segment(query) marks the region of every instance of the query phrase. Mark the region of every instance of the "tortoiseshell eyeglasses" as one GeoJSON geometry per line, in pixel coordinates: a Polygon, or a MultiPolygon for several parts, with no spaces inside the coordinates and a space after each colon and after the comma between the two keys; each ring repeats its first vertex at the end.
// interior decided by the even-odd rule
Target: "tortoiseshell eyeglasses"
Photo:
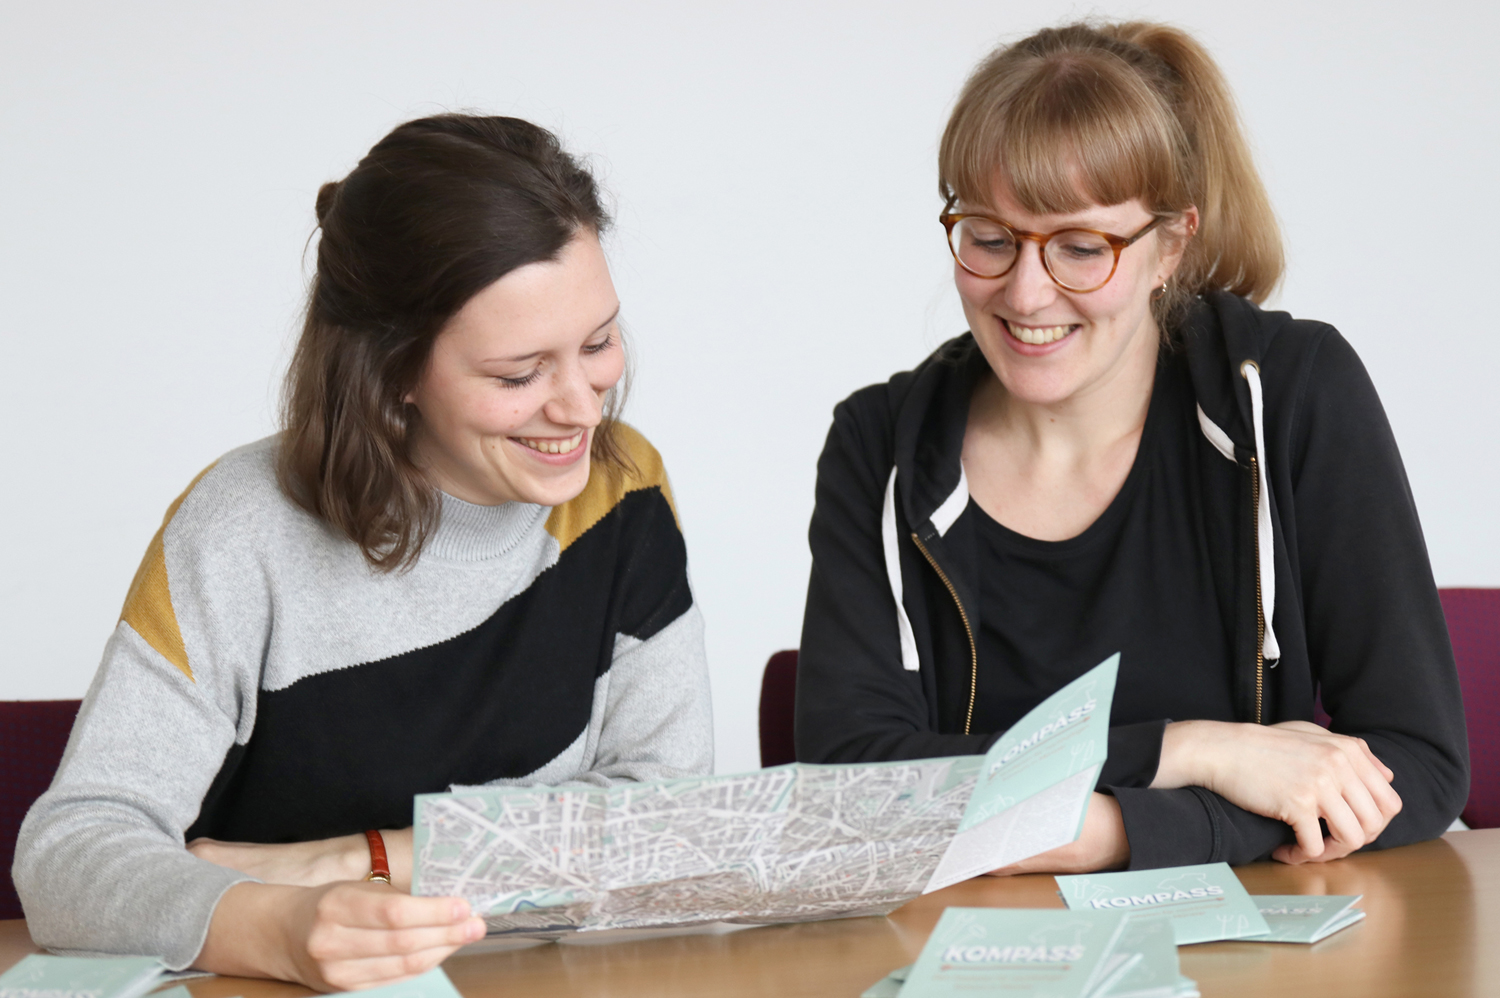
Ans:
{"type": "Polygon", "coordinates": [[[976,214],[956,214],[947,210],[938,217],[947,230],[949,247],[957,263],[971,274],[983,278],[999,278],[1010,272],[1018,259],[1021,241],[1028,240],[1037,242],[1045,270],[1054,282],[1066,290],[1081,293],[1097,290],[1109,282],[1117,268],[1121,252],[1166,220],[1159,216],[1132,235],[1125,237],[1091,229],[1071,228],[1048,233],[1040,233],[1018,230],[992,217],[976,214]]]}

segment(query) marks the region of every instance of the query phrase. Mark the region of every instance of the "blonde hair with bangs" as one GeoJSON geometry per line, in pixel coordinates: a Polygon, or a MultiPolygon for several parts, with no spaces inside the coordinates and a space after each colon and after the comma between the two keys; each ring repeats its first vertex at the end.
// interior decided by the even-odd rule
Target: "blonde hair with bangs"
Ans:
{"type": "Polygon", "coordinates": [[[1281,280],[1285,262],[1279,228],[1245,140],[1231,93],[1219,69],[1203,47],[1180,29],[1144,22],[1081,24],[1045,29],[989,55],[967,80],[944,132],[939,151],[939,185],[941,196],[975,205],[990,204],[995,181],[1003,180],[1012,196],[1030,213],[1063,213],[1139,199],[1151,213],[1171,218],[1196,205],[1200,222],[1167,292],[1154,306],[1164,333],[1192,296],[1217,287],[1262,303],[1281,280]]]}

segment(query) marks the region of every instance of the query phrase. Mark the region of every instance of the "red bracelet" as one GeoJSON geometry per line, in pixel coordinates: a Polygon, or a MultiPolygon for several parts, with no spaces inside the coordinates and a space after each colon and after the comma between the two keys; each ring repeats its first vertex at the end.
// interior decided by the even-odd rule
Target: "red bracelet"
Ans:
{"type": "Polygon", "coordinates": [[[365,877],[365,881],[382,882],[388,885],[392,883],[388,860],[382,834],[377,830],[366,830],[365,835],[368,842],[371,860],[371,869],[369,874],[365,877]]]}

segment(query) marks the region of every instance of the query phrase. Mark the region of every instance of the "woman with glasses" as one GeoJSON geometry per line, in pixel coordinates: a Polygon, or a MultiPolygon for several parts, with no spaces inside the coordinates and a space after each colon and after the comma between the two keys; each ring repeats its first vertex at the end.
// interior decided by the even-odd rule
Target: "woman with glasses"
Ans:
{"type": "Polygon", "coordinates": [[[303,330],[287,376],[282,432],[221,456],[170,507],[132,585],[52,787],[30,810],[18,841],[14,875],[33,939],[47,948],[158,956],[170,967],[293,980],[323,991],[364,988],[423,972],[486,931],[461,898],[411,897],[413,795],[476,785],[597,785],[701,775],[712,769],[712,735],[701,619],[688,582],[684,547],[662,461],[648,442],[616,418],[625,361],[617,297],[598,237],[609,221],[592,176],[546,130],[515,118],[442,114],[397,126],[341,181],[324,185],[315,201],[321,240],[303,330]]]}
{"type": "Polygon", "coordinates": [[[998,872],[1075,872],[1268,858],[1297,864],[1435,837],[1449,826],[1467,798],[1466,733],[1453,659],[1415,508],[1391,431],[1369,378],[1348,343],[1331,327],[1259,308],[1283,273],[1281,239],[1223,79],[1208,54],[1185,33],[1156,24],[1077,24],[1045,31],[991,54],[967,81],[940,142],[939,183],[956,284],[970,328],[916,367],[841,403],[819,464],[810,582],[798,676],[796,740],[800,760],[850,762],[979,753],[1042,699],[1116,651],[1121,654],[1106,763],[1078,842],[998,872]],[[1312,724],[1319,694],[1332,730],[1312,724]]]}

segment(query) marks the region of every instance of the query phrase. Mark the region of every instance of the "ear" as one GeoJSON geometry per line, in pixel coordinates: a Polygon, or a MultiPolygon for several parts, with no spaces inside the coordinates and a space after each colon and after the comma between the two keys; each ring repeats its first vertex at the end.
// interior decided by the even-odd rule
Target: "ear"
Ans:
{"type": "Polygon", "coordinates": [[[1189,243],[1198,230],[1200,219],[1199,211],[1196,206],[1189,206],[1177,218],[1161,227],[1161,237],[1159,241],[1160,263],[1161,270],[1158,280],[1164,282],[1172,276],[1180,265],[1189,243]]]}

